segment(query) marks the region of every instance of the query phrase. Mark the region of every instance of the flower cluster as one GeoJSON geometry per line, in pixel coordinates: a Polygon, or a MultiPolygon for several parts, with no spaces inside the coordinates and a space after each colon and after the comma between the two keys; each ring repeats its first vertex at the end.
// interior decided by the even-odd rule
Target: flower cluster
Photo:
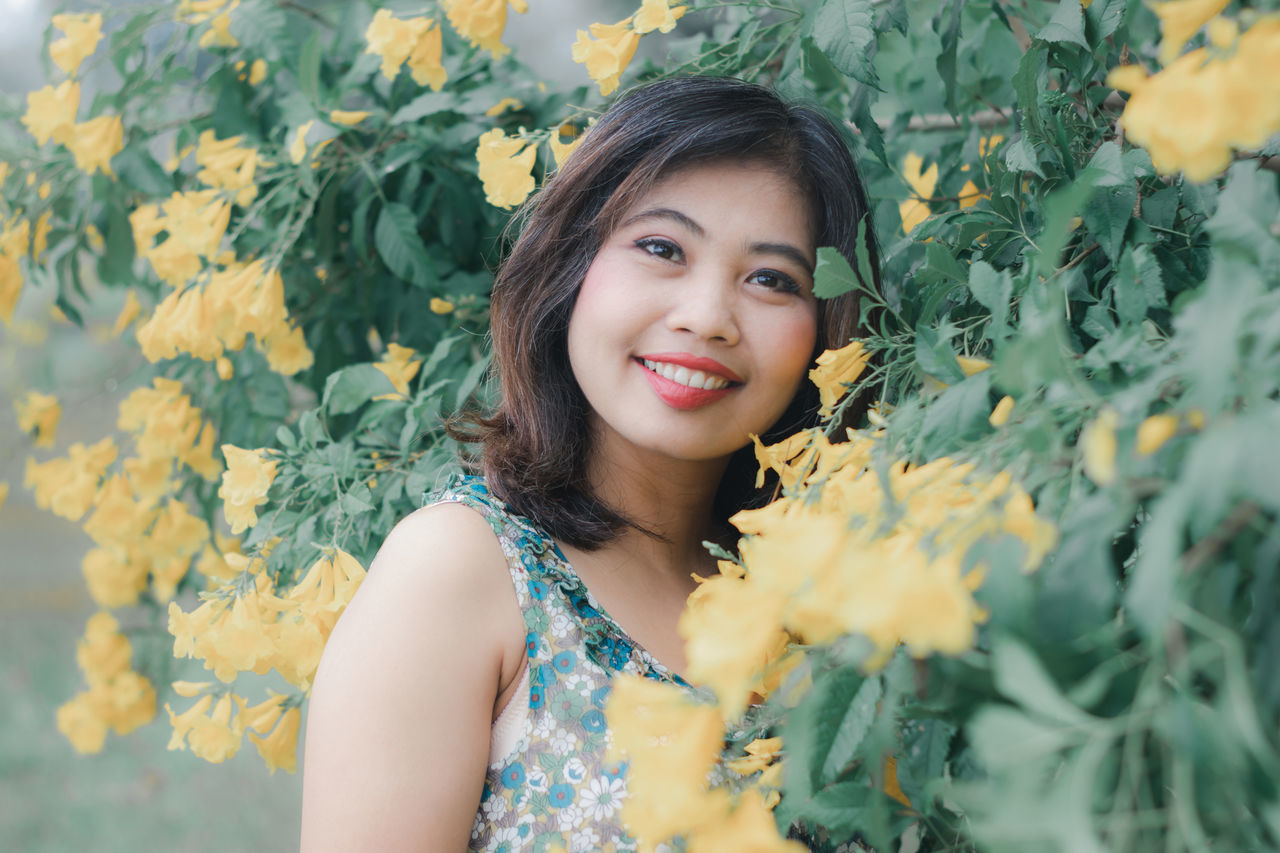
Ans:
{"type": "Polygon", "coordinates": [[[1192,181],[1206,181],[1230,165],[1234,150],[1259,148],[1280,129],[1280,79],[1274,58],[1280,54],[1280,14],[1262,15],[1242,34],[1236,21],[1215,16],[1226,4],[1221,0],[1173,0],[1156,6],[1165,27],[1160,56],[1165,67],[1150,77],[1139,64],[1113,68],[1107,84],[1131,94],[1119,122],[1132,142],[1147,148],[1158,171],[1169,174],[1181,171],[1192,181]],[[1186,41],[1207,24],[1210,45],[1177,55],[1186,41]]]}
{"type": "Polygon", "coordinates": [[[150,681],[131,668],[132,649],[128,639],[120,633],[117,621],[109,613],[101,612],[89,618],[84,635],[77,645],[77,660],[89,687],[58,708],[56,718],[58,728],[81,753],[96,753],[102,750],[108,730],[113,730],[119,735],[126,734],[151,721],[155,717],[156,693],[150,681]]]}
{"type": "MultiPolygon", "coordinates": [[[[720,574],[702,580],[680,619],[691,679],[710,688],[718,704],[698,706],[681,688],[626,678],[617,681],[607,712],[617,751],[631,762],[626,819],[633,830],[650,845],[683,834],[693,849],[737,849],[726,841],[749,829],[760,850],[800,850],[779,837],[768,812],[776,804],[781,783],[780,741],[758,740],[729,768],[749,777],[738,793],[706,783],[720,749],[724,724],[739,719],[749,704],[766,700],[793,669],[804,664],[804,645],[825,645],[845,636],[861,637],[867,645],[862,667],[877,669],[902,645],[913,655],[960,654],[971,647],[985,612],[973,597],[986,569],[965,562],[971,547],[987,539],[1012,538],[1024,546],[1023,570],[1034,570],[1057,541],[1057,529],[1037,516],[1030,498],[1006,472],[984,477],[972,464],[941,458],[917,466],[904,461],[874,467],[878,436],[849,430],[846,442],[832,443],[821,429],[811,429],[771,446],[755,445],[760,466],[777,473],[784,496],[763,508],[739,512],[730,520],[744,536],[739,543],[740,562],[720,561],[720,574]]],[[[824,354],[816,375],[828,413],[866,361],[860,346],[824,354]]]]}
{"type": "Polygon", "coordinates": [[[26,219],[15,219],[8,221],[0,220],[0,320],[7,326],[11,324],[13,315],[24,284],[20,261],[27,254],[30,243],[30,226],[26,219]]]}
{"type": "MultiPolygon", "coordinates": [[[[51,140],[67,148],[72,154],[78,168],[90,175],[98,172],[113,176],[110,160],[123,149],[123,127],[119,116],[100,116],[76,123],[80,97],[80,85],[72,78],[56,86],[48,85],[27,95],[28,110],[20,119],[41,146],[51,140]]],[[[64,34],[51,44],[49,50],[52,61],[68,75],[74,78],[84,60],[94,53],[102,38],[102,16],[96,13],[78,15],[66,14],[52,16],[52,24],[64,34]]]]}
{"type": "Polygon", "coordinates": [[[197,25],[206,23],[210,26],[201,36],[198,43],[201,48],[216,47],[236,47],[240,43],[230,32],[231,14],[240,4],[240,0],[180,0],[174,17],[191,25],[197,25]]]}
{"type": "Polygon", "coordinates": [[[366,53],[379,56],[382,60],[381,72],[387,80],[394,80],[407,61],[413,80],[419,85],[429,85],[432,90],[439,91],[448,78],[442,63],[442,32],[431,17],[416,17],[405,19],[396,18],[389,10],[379,8],[365,32],[366,53]]]}
{"type": "Polygon", "coordinates": [[[607,96],[617,89],[621,75],[635,54],[641,35],[654,31],[669,33],[686,10],[684,6],[671,7],[670,0],[643,0],[641,8],[627,18],[613,25],[591,24],[587,31],[579,30],[572,51],[573,61],[583,64],[591,78],[596,82],[602,95],[607,96]]]}
{"type": "Polygon", "coordinates": [[[243,136],[234,136],[220,141],[211,129],[201,133],[195,153],[196,162],[201,168],[196,177],[209,187],[228,191],[235,194],[235,203],[243,207],[249,205],[257,195],[257,186],[254,177],[257,166],[262,162],[256,147],[240,146],[243,136]]]}
{"type": "Polygon", "coordinates": [[[521,204],[534,189],[535,181],[532,172],[536,157],[536,147],[517,138],[507,137],[500,128],[494,128],[484,133],[480,138],[476,156],[479,167],[479,176],[484,186],[487,201],[491,204],[506,209],[521,204]]]}
{"type": "MultiPolygon", "coordinates": [[[[504,56],[510,49],[500,41],[506,24],[508,0],[440,0],[451,26],[473,46],[489,51],[496,59],[504,56]]],[[[509,0],[510,5],[517,13],[524,14],[528,8],[527,0],[509,0]]]]}
{"type": "Polygon", "coordinates": [[[268,492],[276,474],[277,461],[265,458],[263,450],[248,450],[225,443],[221,448],[227,461],[227,468],[223,475],[217,496],[224,501],[224,515],[233,533],[240,533],[258,523],[257,508],[266,502],[268,492]]]}
{"type": "Polygon", "coordinates": [[[221,682],[230,683],[243,671],[264,674],[274,669],[300,692],[293,697],[275,696],[249,709],[242,698],[225,691],[216,701],[208,683],[174,683],[175,691],[188,698],[201,697],[181,715],[166,706],[173,729],[169,749],[191,748],[197,756],[216,763],[236,754],[246,729],[270,768],[294,772],[299,717],[297,707],[311,684],[326,640],[365,576],[365,569],[350,555],[336,548],[316,561],[297,583],[288,588],[276,587],[261,558],[227,555],[227,563],[234,574],[227,583],[206,596],[195,610],[186,613],[175,601],[169,604],[169,630],[174,638],[174,657],[199,659],[221,682]]]}
{"type": "Polygon", "coordinates": [[[30,390],[23,399],[15,402],[19,426],[24,432],[34,435],[34,443],[36,447],[54,447],[57,429],[62,413],[61,407],[55,396],[30,390]]]}

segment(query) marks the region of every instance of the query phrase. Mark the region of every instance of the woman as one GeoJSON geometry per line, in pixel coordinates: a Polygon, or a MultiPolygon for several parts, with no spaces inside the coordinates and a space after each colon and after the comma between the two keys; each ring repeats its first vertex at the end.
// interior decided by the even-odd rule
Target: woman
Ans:
{"type": "Polygon", "coordinates": [[[606,112],[528,210],[525,225],[493,288],[492,335],[502,402],[493,416],[473,422],[482,472],[434,496],[393,530],[329,641],[314,685],[305,744],[303,850],[633,850],[618,813],[626,775],[603,758],[608,735],[602,709],[612,674],[623,670],[683,684],[684,651],[675,626],[696,575],[715,571],[704,541],[732,545],[731,513],[768,500],[769,491],[756,489],[750,435],[771,440],[816,422],[817,397],[804,378],[816,352],[847,343],[857,327],[854,297],[820,300],[812,294],[816,246],[835,246],[852,262],[859,221],[868,216],[866,198],[844,141],[829,120],[755,85],[727,79],[690,78],[661,81],[628,93],[606,112]]]}

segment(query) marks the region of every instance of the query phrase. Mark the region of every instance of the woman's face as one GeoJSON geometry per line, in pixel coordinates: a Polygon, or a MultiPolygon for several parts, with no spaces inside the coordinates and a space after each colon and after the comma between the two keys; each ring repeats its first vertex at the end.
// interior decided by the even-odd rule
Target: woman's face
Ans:
{"type": "Polygon", "coordinates": [[[790,180],[759,164],[720,163],[686,167],[664,178],[619,218],[620,224],[604,242],[587,271],[569,323],[568,346],[572,370],[591,408],[596,450],[650,453],[678,459],[704,461],[724,458],[773,425],[795,396],[809,365],[817,336],[817,305],[812,290],[815,233],[806,200],[790,180]]]}

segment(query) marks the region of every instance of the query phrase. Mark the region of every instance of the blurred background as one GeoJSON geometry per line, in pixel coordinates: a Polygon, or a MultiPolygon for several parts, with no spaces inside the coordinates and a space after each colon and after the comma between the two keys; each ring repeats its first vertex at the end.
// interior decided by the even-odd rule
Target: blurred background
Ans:
{"type": "MultiPolygon", "coordinates": [[[[55,727],[55,709],[85,687],[75,661],[75,646],[94,607],[84,584],[79,562],[92,543],[79,526],[36,508],[22,484],[25,461],[34,452],[30,440],[18,430],[12,403],[29,388],[56,395],[63,407],[56,452],[77,441],[91,441],[113,432],[118,401],[142,380],[149,367],[129,336],[108,345],[108,333],[123,299],[96,295],[85,315],[88,338],[53,309],[54,288],[37,279],[27,281],[11,327],[0,326],[0,478],[11,490],[0,511],[0,746],[0,851],[124,851],[283,850],[296,849],[302,774],[269,776],[255,750],[246,745],[233,760],[212,766],[186,752],[166,751],[170,729],[160,708],[157,721],[126,737],[109,736],[101,754],[78,755],[55,727]]],[[[628,0],[563,0],[535,3],[529,14],[509,16],[506,42],[545,79],[588,83],[584,70],[569,60],[575,29],[596,21],[616,21],[634,10],[628,0]]],[[[0,96],[22,102],[28,92],[46,85],[46,30],[51,16],[59,11],[102,10],[122,2],[69,3],[44,0],[0,0],[0,96]]],[[[90,75],[83,79],[86,102],[91,88],[113,85],[90,75]]],[[[138,648],[137,653],[166,653],[164,648],[138,648]]],[[[197,666],[186,677],[208,676],[197,666]]]]}

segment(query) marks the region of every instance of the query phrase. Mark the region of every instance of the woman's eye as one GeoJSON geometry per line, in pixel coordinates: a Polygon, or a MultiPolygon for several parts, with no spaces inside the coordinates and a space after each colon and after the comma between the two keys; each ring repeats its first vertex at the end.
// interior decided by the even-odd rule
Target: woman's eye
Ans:
{"type": "Polygon", "coordinates": [[[800,286],[793,278],[781,272],[773,270],[760,270],[751,274],[748,279],[749,282],[760,285],[771,290],[784,293],[800,293],[800,286]]]}
{"type": "Polygon", "coordinates": [[[672,261],[679,261],[683,259],[683,253],[679,246],[668,240],[657,238],[643,238],[635,242],[636,246],[652,256],[672,261]]]}

